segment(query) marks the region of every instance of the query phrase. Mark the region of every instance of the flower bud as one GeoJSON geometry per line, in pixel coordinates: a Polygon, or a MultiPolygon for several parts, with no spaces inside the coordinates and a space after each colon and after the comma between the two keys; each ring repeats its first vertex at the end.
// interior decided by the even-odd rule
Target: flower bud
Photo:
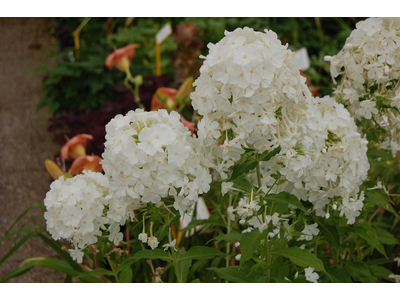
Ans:
{"type": "Polygon", "coordinates": [[[48,159],[46,159],[45,162],[45,166],[48,172],[49,172],[53,179],[57,180],[60,176],[64,175],[63,171],[52,161],[48,159]]]}

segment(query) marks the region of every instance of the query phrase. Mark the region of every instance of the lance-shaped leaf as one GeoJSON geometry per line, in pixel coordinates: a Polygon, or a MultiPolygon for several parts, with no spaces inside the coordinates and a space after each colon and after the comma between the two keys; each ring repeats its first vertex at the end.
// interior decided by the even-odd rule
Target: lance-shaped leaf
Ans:
{"type": "Polygon", "coordinates": [[[268,230],[265,230],[261,233],[259,229],[255,229],[250,232],[242,235],[240,248],[242,253],[241,256],[240,261],[240,265],[243,265],[244,262],[251,258],[257,247],[260,243],[261,240],[265,239],[268,235],[268,230]]]}
{"type": "Polygon", "coordinates": [[[274,255],[277,255],[285,257],[289,259],[293,263],[297,265],[305,268],[307,267],[311,267],[316,271],[322,271],[324,270],[324,266],[321,260],[317,258],[318,257],[311,253],[306,249],[301,249],[296,246],[295,247],[287,248],[285,249],[275,250],[271,253],[274,255]]]}
{"type": "Polygon", "coordinates": [[[267,161],[269,160],[280,152],[281,148],[279,145],[278,147],[274,149],[271,151],[266,151],[261,154],[258,159],[260,161],[267,161]]]}
{"type": "Polygon", "coordinates": [[[214,248],[203,246],[195,246],[193,247],[192,247],[184,254],[177,259],[178,261],[191,259],[210,259],[216,256],[226,256],[226,253],[224,253],[214,248]]]}
{"type": "Polygon", "coordinates": [[[226,280],[230,282],[239,283],[249,283],[253,282],[256,278],[251,274],[250,273],[251,268],[245,268],[237,266],[231,266],[229,267],[218,268],[214,267],[206,269],[215,271],[220,278],[226,280]]]}
{"type": "Polygon", "coordinates": [[[144,249],[146,250],[141,250],[136,253],[132,256],[130,256],[123,260],[122,264],[116,269],[117,273],[132,265],[134,263],[140,259],[144,258],[152,260],[156,259],[160,259],[166,261],[171,261],[172,259],[171,254],[160,249],[148,250],[150,249],[144,249]]]}
{"type": "Polygon", "coordinates": [[[341,248],[340,243],[340,239],[338,231],[336,227],[332,225],[324,224],[324,222],[320,222],[319,221],[318,226],[322,234],[323,238],[332,245],[338,248],[341,248]]]}
{"type": "Polygon", "coordinates": [[[258,162],[251,159],[250,159],[240,164],[235,165],[232,170],[232,174],[228,181],[232,181],[241,176],[248,173],[250,171],[257,167],[258,162]]]}
{"type": "Polygon", "coordinates": [[[369,245],[375,248],[382,254],[387,258],[384,248],[379,241],[379,239],[375,229],[370,225],[364,223],[359,226],[359,227],[355,228],[354,232],[361,238],[365,240],[369,245]]]}
{"type": "Polygon", "coordinates": [[[287,192],[282,192],[278,194],[268,194],[265,199],[269,205],[272,201],[272,203],[285,204],[290,204],[294,205],[298,208],[305,212],[306,212],[305,208],[297,197],[287,192]]]}
{"type": "Polygon", "coordinates": [[[233,183],[233,187],[247,193],[251,193],[253,187],[251,183],[249,182],[247,178],[243,177],[240,177],[232,181],[233,183]]]}

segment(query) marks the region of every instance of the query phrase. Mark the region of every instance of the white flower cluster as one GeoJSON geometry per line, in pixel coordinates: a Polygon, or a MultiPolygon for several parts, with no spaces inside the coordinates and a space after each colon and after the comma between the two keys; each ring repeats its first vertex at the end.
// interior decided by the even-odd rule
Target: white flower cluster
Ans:
{"type": "Polygon", "coordinates": [[[345,104],[353,116],[357,119],[365,118],[374,122],[388,131],[389,136],[381,136],[384,148],[392,148],[394,154],[399,148],[400,137],[398,131],[400,124],[399,110],[400,106],[400,88],[399,84],[400,74],[400,18],[370,18],[356,24],[356,28],[351,34],[342,50],[335,57],[328,56],[324,59],[331,62],[330,70],[333,80],[341,74],[341,84],[335,89],[336,98],[345,104]]]}
{"type": "Polygon", "coordinates": [[[110,182],[110,193],[115,197],[110,206],[116,209],[114,215],[108,217],[118,222],[124,222],[129,218],[135,219],[135,210],[152,202],[157,207],[163,205],[162,198],[173,196],[175,200],[174,207],[182,213],[190,213],[198,199],[198,195],[208,191],[210,187],[211,177],[207,168],[203,167],[201,160],[203,158],[195,151],[196,145],[196,140],[192,138],[189,131],[180,121],[180,115],[173,110],[170,114],[165,110],[149,112],[144,112],[141,108],[134,111],[130,111],[126,116],[118,115],[106,125],[106,140],[102,163],[104,171],[110,182]]]}
{"type": "Polygon", "coordinates": [[[277,39],[277,35],[273,31],[257,32],[247,27],[243,29],[239,28],[232,32],[225,32],[225,37],[215,45],[208,44],[210,51],[200,70],[200,77],[194,82],[195,90],[191,95],[192,105],[203,117],[198,126],[198,134],[201,145],[208,149],[207,153],[210,159],[215,158],[212,167],[218,171],[223,179],[227,178],[227,171],[241,156],[244,152],[244,147],[253,149],[259,153],[277,147],[279,141],[286,137],[279,129],[279,116],[289,116],[295,112],[297,107],[304,104],[306,97],[311,95],[305,84],[305,78],[300,75],[299,71],[300,67],[293,53],[277,39]]]}
{"type": "MultiPolygon", "coordinates": [[[[65,180],[63,175],[57,180],[51,183],[49,192],[47,192],[46,197],[44,201],[47,211],[44,216],[47,221],[47,228],[54,240],[65,239],[74,244],[74,249],[69,250],[72,257],[81,263],[83,255],[82,249],[97,242],[97,237],[102,235],[102,230],[111,232],[116,224],[104,215],[107,209],[111,198],[108,193],[108,179],[102,174],[89,171],[85,173],[65,180]]],[[[120,238],[122,241],[122,232],[120,238]]]]}
{"type": "MultiPolygon", "coordinates": [[[[199,141],[205,149],[211,149],[206,153],[217,158],[210,166],[219,172],[222,179],[226,179],[229,168],[240,159],[247,147],[259,153],[281,147],[280,153],[267,162],[262,162],[262,186],[265,193],[275,184],[274,174],[280,173],[287,182],[277,186],[276,193],[284,191],[294,194],[300,199],[312,202],[317,215],[329,217],[326,207],[329,202],[343,204],[340,208],[352,224],[362,206],[362,196],[358,198],[359,186],[366,178],[369,167],[366,151],[367,141],[361,138],[353,119],[343,105],[336,103],[334,99],[327,97],[321,99],[312,97],[305,83],[305,78],[300,75],[300,67],[291,51],[281,44],[274,32],[259,33],[247,28],[238,29],[230,33],[215,45],[209,45],[210,51],[202,67],[200,76],[195,82],[196,90],[191,95],[193,107],[204,116],[198,126],[199,141]]],[[[223,193],[232,187],[225,183],[223,193]]]]}
{"type": "Polygon", "coordinates": [[[359,195],[359,187],[367,177],[369,166],[367,155],[367,141],[361,137],[354,122],[349,113],[342,104],[338,104],[334,99],[327,96],[323,98],[313,98],[314,103],[308,105],[307,110],[303,111],[300,116],[286,116],[281,118],[282,130],[295,124],[301,129],[280,143],[281,149],[280,153],[267,162],[262,162],[263,177],[262,181],[264,193],[277,181],[271,175],[279,173],[286,182],[272,190],[277,193],[284,191],[291,193],[302,200],[311,202],[317,215],[329,218],[329,205],[335,209],[338,202],[341,215],[345,214],[349,224],[353,223],[363,206],[363,193],[359,195]]]}
{"type": "MultiPolygon", "coordinates": [[[[274,237],[277,233],[279,237],[281,222],[282,218],[280,218],[278,212],[271,215],[263,214],[265,215],[258,215],[258,212],[261,207],[259,199],[257,198],[253,200],[246,197],[239,200],[238,206],[235,209],[231,206],[227,209],[229,217],[233,222],[235,219],[235,212],[240,219],[239,222],[241,225],[247,224],[249,227],[242,232],[249,232],[256,228],[257,228],[262,232],[268,228],[268,224],[272,224],[273,230],[270,230],[269,237],[274,237]]],[[[286,221],[283,226],[288,226],[286,221]]],[[[266,204],[265,200],[263,204],[266,204]]]]}

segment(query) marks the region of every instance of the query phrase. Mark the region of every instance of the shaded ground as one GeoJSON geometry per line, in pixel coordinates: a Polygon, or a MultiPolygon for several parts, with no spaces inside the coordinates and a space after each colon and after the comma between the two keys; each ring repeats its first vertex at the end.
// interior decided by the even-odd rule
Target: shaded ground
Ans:
{"type": "MultiPolygon", "coordinates": [[[[28,75],[37,65],[48,62],[51,53],[55,51],[55,44],[50,34],[51,26],[51,19],[39,18],[0,18],[0,154],[0,219],[0,238],[4,236],[5,232],[21,212],[32,203],[42,203],[46,193],[49,189],[50,178],[44,166],[44,159],[51,158],[59,150],[59,146],[53,143],[47,130],[48,124],[48,116],[46,110],[36,111],[41,95],[41,89],[42,75],[28,75]]],[[[0,265],[0,277],[17,268],[23,260],[30,257],[45,256],[57,257],[54,251],[39,238],[35,238],[30,240],[21,248],[0,265]]],[[[27,273],[8,282],[63,282],[65,276],[56,272],[40,267],[35,267],[27,273]]],[[[0,244],[0,260],[12,247],[14,242],[10,239],[0,244]]],[[[41,210],[34,208],[26,219],[41,214],[41,210]]],[[[45,226],[45,221],[41,219],[31,223],[45,226]]]]}

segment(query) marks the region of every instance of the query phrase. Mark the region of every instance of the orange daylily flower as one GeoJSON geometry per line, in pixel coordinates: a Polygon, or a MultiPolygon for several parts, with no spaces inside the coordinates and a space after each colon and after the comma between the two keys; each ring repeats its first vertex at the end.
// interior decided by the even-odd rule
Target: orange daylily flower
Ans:
{"type": "Polygon", "coordinates": [[[125,46],[125,47],[114,50],[112,54],[108,55],[105,62],[105,66],[111,70],[114,66],[118,68],[121,71],[127,73],[129,70],[130,62],[133,57],[134,57],[136,49],[140,45],[136,44],[132,44],[125,46]]]}
{"type": "Polygon", "coordinates": [[[67,142],[61,149],[61,157],[65,159],[76,158],[86,155],[86,148],[87,140],[89,139],[93,139],[93,136],[89,134],[78,134],[69,140],[67,142]]]}
{"type": "Polygon", "coordinates": [[[156,111],[159,109],[167,109],[167,108],[164,104],[157,96],[157,94],[158,94],[167,98],[167,102],[166,103],[170,108],[175,107],[179,104],[175,103],[175,99],[178,92],[178,90],[172,88],[164,87],[160,87],[162,88],[158,88],[152,98],[151,107],[151,111],[156,111]]]}
{"type": "Polygon", "coordinates": [[[68,173],[73,176],[77,174],[82,173],[84,170],[89,171],[89,170],[95,172],[101,172],[103,171],[102,166],[100,163],[103,159],[96,155],[85,155],[77,158],[72,164],[70,168],[68,173]]]}
{"type": "Polygon", "coordinates": [[[52,177],[53,179],[57,180],[60,176],[64,175],[63,171],[61,170],[57,164],[52,161],[48,159],[46,159],[45,162],[45,166],[47,170],[52,177]]]}

